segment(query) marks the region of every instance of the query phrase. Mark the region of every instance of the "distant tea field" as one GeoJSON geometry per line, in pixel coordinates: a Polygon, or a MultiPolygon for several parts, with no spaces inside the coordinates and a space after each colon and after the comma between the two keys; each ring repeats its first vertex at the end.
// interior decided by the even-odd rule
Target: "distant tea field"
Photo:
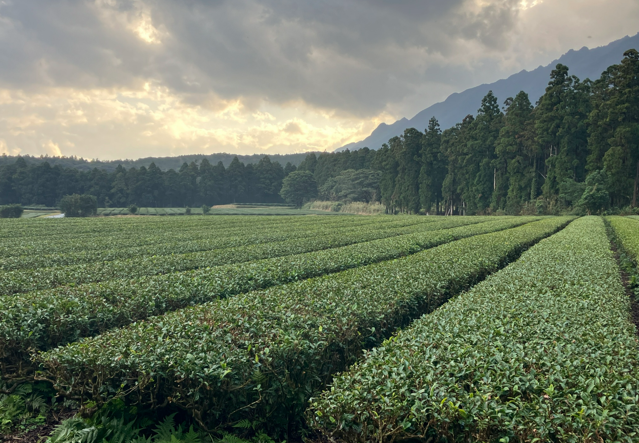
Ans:
{"type": "Polygon", "coordinates": [[[0,433],[40,432],[45,437],[59,424],[54,442],[157,442],[170,425],[177,442],[313,441],[376,442],[412,441],[559,442],[639,441],[639,343],[633,316],[639,245],[639,220],[631,217],[399,216],[227,215],[223,216],[143,217],[97,217],[82,219],[0,219],[0,433]]]}

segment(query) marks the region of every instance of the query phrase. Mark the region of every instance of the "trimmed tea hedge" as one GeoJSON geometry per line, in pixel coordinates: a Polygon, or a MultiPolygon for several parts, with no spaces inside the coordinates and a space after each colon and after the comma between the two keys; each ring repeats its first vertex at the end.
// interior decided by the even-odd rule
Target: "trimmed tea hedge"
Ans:
{"type": "Polygon", "coordinates": [[[630,217],[611,216],[613,217],[605,217],[613,229],[614,235],[625,251],[636,264],[639,263],[639,219],[629,218],[630,217]]]}
{"type": "Polygon", "coordinates": [[[309,253],[188,272],[141,278],[137,280],[117,280],[74,288],[66,287],[20,295],[0,297],[0,367],[5,377],[30,369],[28,364],[30,348],[43,350],[103,332],[114,327],[123,326],[144,318],[223,297],[341,271],[347,269],[404,256],[460,238],[501,230],[529,222],[534,219],[521,217],[489,222],[439,231],[419,233],[309,253]]]}
{"type": "MultiPolygon", "coordinates": [[[[113,251],[103,255],[103,260],[117,256],[142,256],[125,260],[103,261],[81,265],[22,270],[0,273],[0,294],[5,295],[47,289],[70,284],[76,285],[113,279],[134,278],[202,268],[295,254],[336,247],[416,232],[441,229],[480,222],[481,219],[474,220],[469,217],[396,227],[362,226],[340,229],[333,226],[299,230],[294,227],[284,227],[259,235],[251,235],[249,230],[244,230],[244,235],[208,240],[193,241],[182,245],[166,244],[153,247],[135,248],[143,253],[132,254],[126,249],[113,251]],[[202,251],[192,253],[180,254],[185,249],[193,249],[202,251]]],[[[98,260],[99,252],[89,254],[92,261],[98,260]]],[[[58,258],[58,262],[64,262],[69,257],[63,255],[58,258]]],[[[19,258],[18,262],[26,262],[31,260],[19,258]]],[[[47,260],[47,257],[41,258],[35,257],[34,260],[47,260]]]]}
{"type": "Polygon", "coordinates": [[[447,441],[536,442],[639,442],[639,351],[635,327],[629,321],[629,305],[601,218],[587,217],[575,221],[564,230],[527,251],[519,260],[431,314],[424,317],[371,352],[348,372],[335,378],[331,388],[313,401],[308,414],[311,424],[326,434],[345,442],[396,441],[409,438],[424,439],[442,437],[447,441]]]}
{"type": "Polygon", "coordinates": [[[524,249],[561,228],[568,222],[569,218],[551,218],[505,231],[463,239],[404,258],[349,270],[341,273],[241,295],[168,314],[41,354],[39,360],[46,368],[47,375],[64,395],[97,405],[115,397],[122,397],[141,408],[172,403],[190,412],[197,421],[208,427],[231,425],[245,418],[268,430],[273,436],[289,434],[299,425],[309,397],[359,356],[364,348],[372,347],[398,327],[405,325],[412,319],[439,306],[451,297],[517,257],[524,249]]]}
{"type": "Polygon", "coordinates": [[[267,220],[262,224],[231,218],[231,223],[214,225],[207,223],[178,223],[173,220],[168,220],[162,224],[151,226],[137,226],[133,227],[123,224],[120,231],[86,235],[70,233],[53,238],[42,238],[38,233],[2,240],[0,247],[0,269],[6,270],[81,263],[110,260],[146,255],[193,252],[215,248],[236,246],[269,241],[280,241],[291,238],[296,233],[303,231],[334,228],[340,230],[361,227],[373,229],[388,227],[399,227],[427,223],[444,219],[440,217],[426,218],[405,217],[400,220],[393,220],[388,217],[363,218],[345,217],[340,219],[332,218],[340,223],[330,223],[321,218],[316,223],[308,223],[308,217],[299,217],[283,219],[279,217],[274,220],[267,220]],[[288,229],[290,237],[283,235],[284,228],[288,229]]]}

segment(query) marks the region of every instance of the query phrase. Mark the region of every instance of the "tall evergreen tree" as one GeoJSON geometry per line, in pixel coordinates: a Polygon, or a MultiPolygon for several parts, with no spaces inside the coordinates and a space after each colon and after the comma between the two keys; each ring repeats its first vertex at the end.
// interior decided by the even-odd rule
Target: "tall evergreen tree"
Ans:
{"type": "Polygon", "coordinates": [[[421,148],[421,144],[424,134],[414,128],[410,128],[405,130],[402,138],[391,143],[391,150],[395,144],[394,154],[398,164],[397,177],[395,183],[395,197],[402,212],[414,213],[418,213],[420,208],[419,180],[421,165],[419,159],[421,148]]]}
{"type": "Polygon", "coordinates": [[[257,196],[260,200],[258,201],[274,203],[281,201],[280,199],[279,192],[282,186],[282,181],[284,178],[284,171],[280,164],[276,162],[272,162],[268,156],[264,156],[258,163],[255,169],[257,184],[257,196]]]}
{"type": "Polygon", "coordinates": [[[497,172],[493,162],[495,158],[495,145],[503,124],[503,115],[499,107],[497,99],[490,90],[483,99],[472,129],[472,135],[467,147],[467,153],[464,166],[468,182],[463,197],[468,204],[468,213],[485,212],[491,204],[493,191],[496,187],[497,172]]]}
{"type": "Polygon", "coordinates": [[[589,121],[589,145],[588,170],[593,171],[604,169],[609,177],[611,196],[614,204],[620,206],[629,203],[636,207],[638,203],[639,185],[639,52],[633,49],[625,52],[621,64],[611,66],[593,86],[593,107],[589,121]]]}
{"type": "Polygon", "coordinates": [[[441,131],[439,123],[435,117],[432,117],[422,139],[422,143],[420,155],[421,165],[419,180],[420,205],[428,214],[433,207],[436,214],[440,211],[439,207],[442,200],[442,186],[446,173],[446,160],[441,151],[441,131]]]}
{"type": "Polygon", "coordinates": [[[446,176],[442,184],[442,194],[445,205],[445,213],[449,215],[465,213],[467,205],[463,198],[463,194],[468,188],[468,177],[466,163],[468,160],[467,150],[475,120],[472,115],[467,115],[462,122],[442,133],[441,151],[446,158],[448,167],[446,176]]]}
{"type": "MultiPolygon", "coordinates": [[[[381,202],[385,207],[387,213],[395,213],[396,207],[396,203],[394,198],[395,182],[398,171],[398,164],[391,148],[388,144],[383,144],[381,148],[377,151],[373,164],[373,169],[377,170],[381,172],[380,183],[380,190],[381,202]]],[[[398,143],[400,140],[398,138],[390,140],[394,140],[398,143]]]]}
{"type": "Polygon", "coordinates": [[[534,183],[536,153],[535,148],[533,107],[527,94],[521,90],[514,99],[510,98],[506,100],[506,111],[504,119],[504,126],[500,131],[495,150],[496,158],[493,164],[496,169],[496,185],[491,205],[493,209],[504,209],[510,214],[517,214],[525,203],[530,200],[534,183]]]}
{"type": "Polygon", "coordinates": [[[558,64],[551,74],[551,79],[545,93],[540,100],[536,112],[536,120],[537,138],[546,156],[546,176],[543,188],[544,196],[550,200],[556,200],[559,190],[559,185],[566,179],[572,179],[576,181],[584,181],[586,173],[587,145],[587,117],[591,110],[590,97],[590,81],[582,82],[575,76],[570,77],[568,67],[558,64]]]}
{"type": "Polygon", "coordinates": [[[304,161],[298,166],[297,170],[300,171],[306,171],[310,172],[314,174],[316,169],[318,160],[316,154],[314,153],[309,153],[306,157],[304,161]]]}
{"type": "Polygon", "coordinates": [[[201,201],[204,205],[211,206],[220,203],[221,199],[219,182],[216,176],[216,172],[214,168],[206,158],[201,161],[199,170],[200,176],[199,182],[197,183],[198,187],[198,194],[201,201]]]}
{"type": "Polygon", "coordinates": [[[243,197],[246,189],[245,172],[245,168],[244,164],[240,162],[236,155],[226,171],[228,183],[230,200],[233,202],[239,202],[243,197]]]}

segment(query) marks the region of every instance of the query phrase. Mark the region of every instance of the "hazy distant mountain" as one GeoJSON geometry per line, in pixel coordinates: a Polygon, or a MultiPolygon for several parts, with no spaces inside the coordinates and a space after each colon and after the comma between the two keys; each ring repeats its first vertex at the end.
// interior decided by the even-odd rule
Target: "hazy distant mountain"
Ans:
{"type": "Polygon", "coordinates": [[[420,112],[411,119],[403,118],[390,125],[382,123],[365,139],[359,142],[349,144],[336,150],[341,151],[347,149],[352,150],[367,147],[374,149],[378,149],[391,138],[402,134],[406,128],[415,128],[422,131],[428,126],[429,119],[434,116],[438,119],[442,129],[447,129],[462,121],[465,116],[469,114],[475,115],[481,103],[482,98],[491,90],[502,104],[507,97],[513,97],[522,90],[528,93],[533,104],[544,94],[551,72],[558,63],[568,66],[571,74],[583,79],[588,78],[592,80],[598,79],[605,70],[611,65],[620,63],[626,50],[634,48],[639,50],[639,34],[632,37],[628,36],[604,46],[592,49],[584,48],[577,51],[571,50],[558,59],[546,66],[541,66],[530,72],[524,70],[507,78],[491,84],[486,84],[469,89],[463,92],[450,95],[445,101],[433,105],[420,112]]]}

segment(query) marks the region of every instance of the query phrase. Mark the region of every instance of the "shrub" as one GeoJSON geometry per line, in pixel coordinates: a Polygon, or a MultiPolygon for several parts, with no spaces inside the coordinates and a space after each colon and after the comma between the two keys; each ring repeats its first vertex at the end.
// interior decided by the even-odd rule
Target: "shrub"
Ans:
{"type": "Polygon", "coordinates": [[[363,361],[333,380],[332,388],[313,402],[309,417],[313,425],[330,436],[329,441],[400,441],[412,438],[416,441],[549,442],[637,442],[639,426],[639,358],[635,328],[629,321],[629,304],[602,220],[597,217],[586,217],[576,221],[563,231],[531,248],[520,259],[430,315],[426,315],[370,353],[363,361]]]}
{"type": "Polygon", "coordinates": [[[0,218],[20,218],[24,210],[20,204],[13,204],[0,207],[0,218]]]}
{"type": "Polygon", "coordinates": [[[202,213],[205,215],[210,213],[211,207],[205,204],[203,204],[201,208],[202,209],[202,213]]]}
{"type": "MultiPolygon", "coordinates": [[[[46,349],[69,342],[69,337],[93,335],[108,329],[184,307],[259,289],[332,273],[405,256],[457,239],[507,229],[533,220],[524,217],[472,224],[460,217],[443,220],[438,223],[423,223],[411,234],[396,236],[364,230],[360,235],[353,233],[351,240],[361,242],[340,247],[338,242],[347,245],[348,239],[343,232],[333,237],[322,235],[310,235],[306,243],[310,246],[325,241],[335,247],[326,250],[223,266],[182,273],[170,273],[156,277],[138,278],[154,266],[148,262],[121,262],[122,266],[108,273],[122,278],[98,284],[62,288],[0,299],[0,364],[6,377],[12,366],[28,356],[27,349],[46,349]],[[136,284],[132,285],[125,275],[130,278],[138,277],[136,284]],[[37,330],[30,329],[33,324],[38,324],[37,330]]],[[[70,277],[79,284],[85,275],[91,278],[91,269],[80,266],[70,277]]],[[[278,254],[276,243],[265,243],[264,252],[278,254]]],[[[175,271],[179,266],[179,260],[169,262],[165,268],[175,271]]],[[[10,285],[0,286],[1,293],[11,293],[10,285]]],[[[55,279],[40,274],[38,280],[51,281],[55,279]]],[[[214,265],[215,257],[202,260],[214,265]]],[[[256,251],[253,246],[244,252],[256,251]]],[[[285,247],[290,242],[279,242],[285,247]]]]}
{"type": "Polygon", "coordinates": [[[191,215],[192,212],[190,207],[186,207],[185,214],[187,215],[191,215]]]}
{"type": "Polygon", "coordinates": [[[86,217],[97,214],[97,199],[94,195],[85,194],[81,195],[77,194],[67,195],[62,198],[60,202],[60,210],[65,213],[65,217],[86,217]]]}
{"type": "Polygon", "coordinates": [[[317,196],[317,184],[312,173],[298,170],[290,174],[284,179],[280,195],[289,203],[294,204],[298,207],[301,207],[303,203],[317,196]]]}
{"type": "Polygon", "coordinates": [[[129,214],[135,214],[137,213],[139,209],[137,205],[133,204],[128,207],[129,214]]]}
{"type": "Polygon", "coordinates": [[[282,436],[298,424],[309,397],[330,380],[332,374],[343,369],[361,354],[363,349],[377,344],[395,329],[424,312],[432,309],[516,257],[527,247],[562,227],[569,219],[551,218],[508,231],[469,238],[404,258],[248,294],[189,308],[142,322],[39,355],[38,359],[46,365],[49,376],[56,379],[57,386],[72,395],[89,396],[98,404],[119,395],[146,407],[157,406],[165,400],[190,412],[197,419],[212,425],[236,424],[239,420],[256,418],[260,426],[282,436]]]}

